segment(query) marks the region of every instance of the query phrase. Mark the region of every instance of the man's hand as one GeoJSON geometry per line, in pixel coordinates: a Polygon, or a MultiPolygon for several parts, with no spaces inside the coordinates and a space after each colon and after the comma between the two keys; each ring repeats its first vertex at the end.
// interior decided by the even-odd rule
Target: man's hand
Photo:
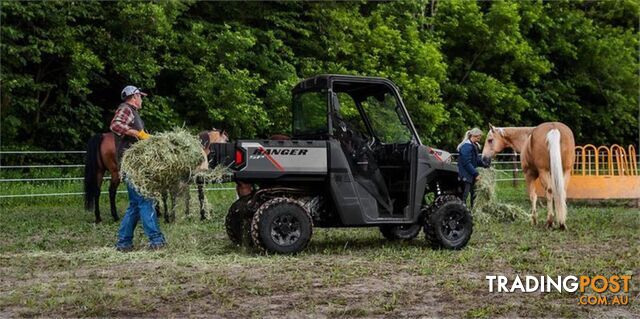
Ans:
{"type": "Polygon", "coordinates": [[[145,140],[151,137],[152,136],[144,131],[145,130],[140,130],[136,135],[136,137],[140,140],[145,140]]]}
{"type": "Polygon", "coordinates": [[[480,179],[480,175],[478,175],[475,177],[475,181],[478,182],[480,179]]]}

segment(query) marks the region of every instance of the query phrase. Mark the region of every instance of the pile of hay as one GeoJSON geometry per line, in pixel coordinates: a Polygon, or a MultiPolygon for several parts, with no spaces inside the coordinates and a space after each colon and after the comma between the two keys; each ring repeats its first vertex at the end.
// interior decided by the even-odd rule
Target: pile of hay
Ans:
{"type": "Polygon", "coordinates": [[[225,173],[223,168],[217,168],[212,171],[197,171],[204,159],[199,138],[180,128],[176,128],[172,131],[160,133],[146,140],[140,141],[131,146],[124,154],[121,166],[121,173],[132,185],[136,190],[144,196],[160,200],[162,193],[179,194],[184,189],[184,185],[193,181],[196,175],[201,176],[208,182],[221,181],[225,173]]]}
{"type": "Polygon", "coordinates": [[[521,207],[511,204],[499,203],[496,196],[496,171],[492,169],[479,169],[480,179],[476,184],[476,198],[474,204],[473,212],[475,220],[481,222],[500,221],[500,222],[520,220],[524,220],[528,219],[528,214],[521,207]]]}

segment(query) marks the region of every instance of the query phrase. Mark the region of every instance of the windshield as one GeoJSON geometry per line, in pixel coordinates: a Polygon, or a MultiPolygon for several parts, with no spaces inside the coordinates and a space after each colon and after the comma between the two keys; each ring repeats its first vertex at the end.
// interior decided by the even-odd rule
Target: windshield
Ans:
{"type": "Polygon", "coordinates": [[[312,91],[296,94],[293,99],[293,136],[300,136],[319,135],[327,133],[327,92],[312,91]]]}

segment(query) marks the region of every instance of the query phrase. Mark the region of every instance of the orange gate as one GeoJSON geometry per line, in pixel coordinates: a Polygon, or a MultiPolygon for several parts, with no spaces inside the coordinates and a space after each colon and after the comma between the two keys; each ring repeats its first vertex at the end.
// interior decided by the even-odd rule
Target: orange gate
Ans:
{"type": "MultiPolygon", "coordinates": [[[[640,199],[640,178],[635,147],[629,144],[628,150],[616,144],[609,147],[603,146],[597,147],[589,144],[584,146],[576,146],[576,157],[567,191],[567,198],[576,199],[640,199]]],[[[537,180],[537,192],[539,196],[545,196],[540,184],[537,180]]]]}

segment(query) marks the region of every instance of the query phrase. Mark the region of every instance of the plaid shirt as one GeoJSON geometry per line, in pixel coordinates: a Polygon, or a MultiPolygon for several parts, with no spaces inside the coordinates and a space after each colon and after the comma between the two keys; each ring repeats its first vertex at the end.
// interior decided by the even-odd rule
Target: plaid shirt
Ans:
{"type": "Polygon", "coordinates": [[[111,122],[110,126],[110,130],[120,136],[125,136],[125,132],[132,128],[131,125],[134,120],[134,115],[131,109],[132,105],[131,107],[119,107],[116,111],[115,115],[111,122]]]}

